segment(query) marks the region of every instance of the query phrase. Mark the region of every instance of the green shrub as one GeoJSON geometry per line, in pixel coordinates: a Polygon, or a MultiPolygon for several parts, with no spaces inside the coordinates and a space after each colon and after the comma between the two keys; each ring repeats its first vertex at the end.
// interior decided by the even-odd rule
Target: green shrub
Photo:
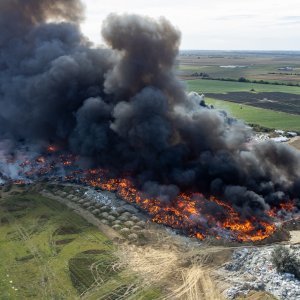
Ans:
{"type": "Polygon", "coordinates": [[[300,261],[290,250],[285,247],[281,246],[278,246],[273,250],[272,255],[272,262],[273,264],[276,268],[279,273],[289,273],[295,275],[296,279],[300,279],[300,261]]]}

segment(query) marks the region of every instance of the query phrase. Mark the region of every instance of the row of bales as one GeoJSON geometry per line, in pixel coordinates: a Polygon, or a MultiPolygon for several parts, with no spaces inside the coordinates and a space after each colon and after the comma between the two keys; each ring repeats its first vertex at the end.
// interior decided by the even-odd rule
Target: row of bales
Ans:
{"type": "Polygon", "coordinates": [[[145,239],[145,235],[148,227],[146,222],[139,217],[130,209],[128,209],[128,204],[120,200],[119,207],[113,207],[102,202],[96,200],[85,194],[85,189],[76,187],[69,186],[65,186],[53,185],[48,184],[44,190],[44,192],[50,193],[57,196],[74,203],[78,205],[84,209],[91,212],[94,216],[98,218],[102,223],[111,227],[118,232],[127,239],[131,241],[141,241],[145,239]]]}

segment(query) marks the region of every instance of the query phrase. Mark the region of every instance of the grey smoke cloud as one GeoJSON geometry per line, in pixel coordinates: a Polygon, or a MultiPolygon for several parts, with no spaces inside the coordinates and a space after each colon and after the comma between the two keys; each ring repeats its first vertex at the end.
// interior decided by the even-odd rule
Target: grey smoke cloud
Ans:
{"type": "Polygon", "coordinates": [[[81,2],[77,1],[6,1],[0,3],[0,42],[1,46],[0,61],[0,139],[23,140],[30,144],[44,144],[50,141],[63,144],[66,148],[84,157],[89,157],[95,165],[107,168],[118,174],[130,173],[138,187],[166,202],[172,202],[180,191],[196,191],[217,196],[230,203],[246,217],[254,213],[261,216],[268,207],[290,199],[296,199],[299,206],[300,176],[300,153],[285,145],[276,145],[270,142],[248,147],[247,143],[251,132],[244,124],[231,118],[226,113],[211,109],[203,104],[203,99],[195,93],[187,94],[174,73],[173,69],[180,42],[180,32],[163,18],[156,20],[135,15],[109,15],[103,25],[102,34],[110,49],[93,48],[80,31],[78,23],[83,15],[81,2]],[[49,22],[53,18],[60,21],[49,22]],[[17,15],[19,22],[14,21],[17,15]]]}

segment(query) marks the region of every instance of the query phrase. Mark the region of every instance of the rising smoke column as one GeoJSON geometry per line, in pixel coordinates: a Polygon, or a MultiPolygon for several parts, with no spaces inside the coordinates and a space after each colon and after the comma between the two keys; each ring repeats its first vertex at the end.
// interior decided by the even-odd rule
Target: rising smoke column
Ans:
{"type": "Polygon", "coordinates": [[[80,32],[79,23],[83,15],[80,1],[49,1],[3,0],[0,5],[0,42],[1,46],[0,67],[0,135],[2,139],[23,140],[30,145],[47,143],[51,141],[66,144],[66,149],[91,159],[95,165],[107,168],[116,174],[130,174],[136,185],[150,195],[158,198],[166,205],[171,205],[180,191],[202,192],[206,195],[214,195],[231,204],[245,217],[253,215],[265,217],[264,211],[283,202],[293,199],[299,204],[300,184],[300,153],[287,146],[267,142],[250,147],[246,145],[252,133],[244,124],[232,119],[222,112],[200,105],[202,99],[195,93],[186,94],[182,85],[175,76],[173,70],[180,42],[180,33],[164,17],[158,20],[134,15],[109,15],[103,25],[102,34],[109,48],[105,49],[94,48],[80,32]]]}
{"type": "Polygon", "coordinates": [[[86,98],[101,95],[104,79],[104,74],[112,67],[113,59],[109,50],[92,49],[90,44],[80,32],[78,21],[82,19],[82,4],[76,0],[65,1],[1,0],[0,7],[0,45],[1,49],[0,60],[0,130],[2,138],[25,139],[29,142],[36,142],[40,140],[64,140],[68,138],[75,125],[74,113],[81,107],[86,98]],[[48,23],[48,19],[56,19],[57,23],[48,23]]]}

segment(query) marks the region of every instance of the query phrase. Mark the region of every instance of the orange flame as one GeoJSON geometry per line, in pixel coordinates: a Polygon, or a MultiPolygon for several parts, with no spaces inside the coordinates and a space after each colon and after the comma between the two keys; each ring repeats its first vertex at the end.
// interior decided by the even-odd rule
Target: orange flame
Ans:
{"type": "MultiPolygon", "coordinates": [[[[100,169],[93,169],[85,171],[79,170],[74,170],[66,175],[65,180],[70,181],[74,179],[90,186],[100,188],[103,190],[116,192],[122,198],[128,202],[136,204],[143,210],[149,213],[153,222],[166,225],[179,230],[190,236],[203,240],[208,236],[212,236],[218,239],[225,237],[244,242],[251,241],[253,242],[262,240],[268,237],[274,233],[276,229],[275,225],[265,220],[261,220],[253,216],[244,219],[230,204],[212,196],[208,200],[201,193],[181,193],[174,199],[166,204],[158,198],[151,197],[140,191],[133,181],[124,176],[119,178],[111,178],[106,170],[100,169]],[[216,205],[221,208],[219,213],[215,215],[206,212],[206,206],[216,205]]],[[[49,175],[58,166],[68,167],[73,165],[78,158],[71,154],[65,154],[50,158],[41,156],[31,161],[26,159],[21,165],[24,174],[29,177],[36,177],[40,175],[49,175]]],[[[279,211],[292,212],[295,206],[294,200],[281,204],[276,208],[272,208],[265,214],[271,218],[277,218],[279,211]]],[[[57,146],[51,145],[46,149],[50,153],[58,151],[57,146]]]]}
{"type": "Polygon", "coordinates": [[[55,145],[49,145],[47,148],[47,152],[50,153],[54,153],[58,151],[58,147],[55,145]]]}
{"type": "Polygon", "coordinates": [[[295,203],[292,199],[291,201],[287,201],[286,203],[280,203],[280,209],[289,212],[293,211],[295,207],[295,203]]]}
{"type": "Polygon", "coordinates": [[[203,217],[209,223],[219,226],[221,230],[228,230],[238,241],[259,241],[268,237],[274,233],[276,229],[275,225],[269,223],[265,221],[261,221],[254,218],[243,220],[235,210],[228,204],[214,197],[207,200],[200,194],[186,194],[182,193],[168,206],[163,205],[158,199],[148,197],[143,193],[138,190],[130,180],[125,178],[113,179],[106,179],[106,172],[103,170],[90,170],[84,180],[86,184],[94,187],[98,187],[104,190],[117,192],[118,195],[128,202],[135,203],[150,214],[152,221],[169,226],[173,228],[182,230],[189,235],[202,240],[208,235],[213,235],[220,240],[219,234],[212,229],[198,221],[203,217]],[[225,213],[226,217],[222,222],[209,215],[204,215],[201,211],[202,205],[205,205],[205,201],[211,201],[222,207],[225,213]]]}

